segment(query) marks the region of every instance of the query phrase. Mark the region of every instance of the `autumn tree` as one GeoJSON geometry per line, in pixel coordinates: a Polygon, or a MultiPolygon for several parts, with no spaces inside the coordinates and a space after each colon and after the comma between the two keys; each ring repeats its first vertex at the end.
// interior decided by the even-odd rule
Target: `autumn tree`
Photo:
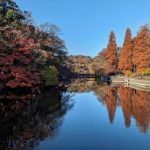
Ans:
{"type": "Polygon", "coordinates": [[[59,27],[58,27],[55,25],[47,23],[40,25],[39,29],[38,27],[38,33],[39,31],[41,37],[41,42],[38,44],[41,44],[41,48],[46,50],[46,51],[50,53],[50,54],[54,59],[54,57],[58,57],[61,62],[66,56],[67,52],[66,53],[66,48],[65,44],[63,40],[59,38],[60,31],[59,27]]]}
{"type": "Polygon", "coordinates": [[[124,73],[128,70],[132,71],[133,67],[132,61],[133,51],[133,43],[132,39],[131,32],[130,28],[127,28],[124,40],[123,47],[122,47],[119,59],[119,62],[118,67],[120,71],[124,73]]]}
{"type": "Polygon", "coordinates": [[[113,31],[111,31],[109,38],[109,39],[106,50],[105,49],[104,55],[106,59],[106,63],[108,64],[106,70],[107,73],[113,73],[117,72],[117,67],[118,63],[117,56],[117,47],[115,35],[113,31]]]}
{"type": "Polygon", "coordinates": [[[13,48],[8,49],[4,47],[4,49],[0,49],[0,78],[1,84],[4,84],[4,86],[12,88],[23,87],[28,87],[30,88],[41,83],[41,80],[40,73],[37,69],[34,62],[35,58],[33,54],[33,49],[34,43],[32,39],[23,39],[23,38],[17,40],[13,48]]]}
{"type": "Polygon", "coordinates": [[[134,70],[135,72],[139,72],[145,69],[150,68],[150,30],[148,26],[142,26],[134,40],[133,56],[133,60],[134,70]]]}
{"type": "Polygon", "coordinates": [[[54,82],[55,78],[57,81],[57,72],[60,65],[62,65],[64,60],[66,56],[66,49],[65,44],[63,40],[59,38],[58,29],[55,25],[51,25],[47,24],[42,28],[36,27],[33,24],[31,13],[27,12],[22,12],[14,1],[10,0],[0,0],[0,82],[2,88],[31,88],[40,86],[48,82],[51,86],[54,82]],[[51,81],[43,75],[42,71],[44,67],[48,67],[51,66],[50,69],[49,74],[52,79],[51,81]]]}
{"type": "Polygon", "coordinates": [[[93,72],[98,75],[102,75],[105,71],[105,69],[108,68],[104,65],[106,65],[105,60],[106,62],[104,55],[104,53],[105,49],[103,49],[97,56],[93,58],[92,67],[93,72]]]}

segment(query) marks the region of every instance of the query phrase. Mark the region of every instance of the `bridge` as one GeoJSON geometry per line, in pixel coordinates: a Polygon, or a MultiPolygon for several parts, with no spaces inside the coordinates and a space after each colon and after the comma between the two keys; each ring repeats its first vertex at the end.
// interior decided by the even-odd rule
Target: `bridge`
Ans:
{"type": "Polygon", "coordinates": [[[104,75],[88,74],[73,74],[72,78],[99,78],[101,81],[106,82],[111,82],[111,77],[107,75],[104,76],[104,75]]]}
{"type": "Polygon", "coordinates": [[[95,74],[73,74],[73,78],[94,78],[99,77],[95,74]]]}

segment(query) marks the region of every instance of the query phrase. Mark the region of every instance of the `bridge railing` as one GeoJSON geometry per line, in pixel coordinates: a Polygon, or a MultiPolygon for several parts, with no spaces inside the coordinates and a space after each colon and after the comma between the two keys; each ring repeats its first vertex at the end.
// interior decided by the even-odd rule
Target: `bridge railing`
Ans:
{"type": "Polygon", "coordinates": [[[95,74],[74,74],[73,77],[80,78],[94,78],[98,76],[95,74]]]}

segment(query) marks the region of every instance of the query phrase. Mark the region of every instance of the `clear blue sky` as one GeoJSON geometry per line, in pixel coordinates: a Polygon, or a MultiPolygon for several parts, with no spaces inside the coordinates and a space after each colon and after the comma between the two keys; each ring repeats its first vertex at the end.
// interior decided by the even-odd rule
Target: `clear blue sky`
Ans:
{"type": "Polygon", "coordinates": [[[138,30],[141,25],[150,24],[150,0],[15,0],[22,10],[26,10],[32,12],[33,18],[37,24],[41,24],[47,22],[58,25],[61,29],[62,33],[62,37],[65,41],[68,49],[69,54],[82,54],[86,55],[95,56],[102,48],[106,47],[110,31],[113,30],[116,35],[118,46],[121,46],[123,41],[125,29],[129,26],[135,36],[138,30]]]}

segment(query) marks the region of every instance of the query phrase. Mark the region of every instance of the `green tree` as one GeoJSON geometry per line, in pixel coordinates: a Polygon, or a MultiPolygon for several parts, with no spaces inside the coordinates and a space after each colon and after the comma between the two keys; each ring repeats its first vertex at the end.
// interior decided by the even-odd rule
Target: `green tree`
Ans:
{"type": "Polygon", "coordinates": [[[17,5],[14,1],[10,0],[0,0],[0,26],[2,29],[0,30],[5,29],[9,28],[8,27],[10,28],[11,26],[12,28],[17,27],[18,24],[21,23],[21,22],[24,18],[24,16],[20,9],[19,9],[17,5]]]}
{"type": "Polygon", "coordinates": [[[44,67],[44,69],[42,71],[42,75],[45,80],[45,85],[48,86],[56,85],[58,81],[58,76],[57,78],[58,73],[57,69],[53,66],[48,66],[44,67]]]}

